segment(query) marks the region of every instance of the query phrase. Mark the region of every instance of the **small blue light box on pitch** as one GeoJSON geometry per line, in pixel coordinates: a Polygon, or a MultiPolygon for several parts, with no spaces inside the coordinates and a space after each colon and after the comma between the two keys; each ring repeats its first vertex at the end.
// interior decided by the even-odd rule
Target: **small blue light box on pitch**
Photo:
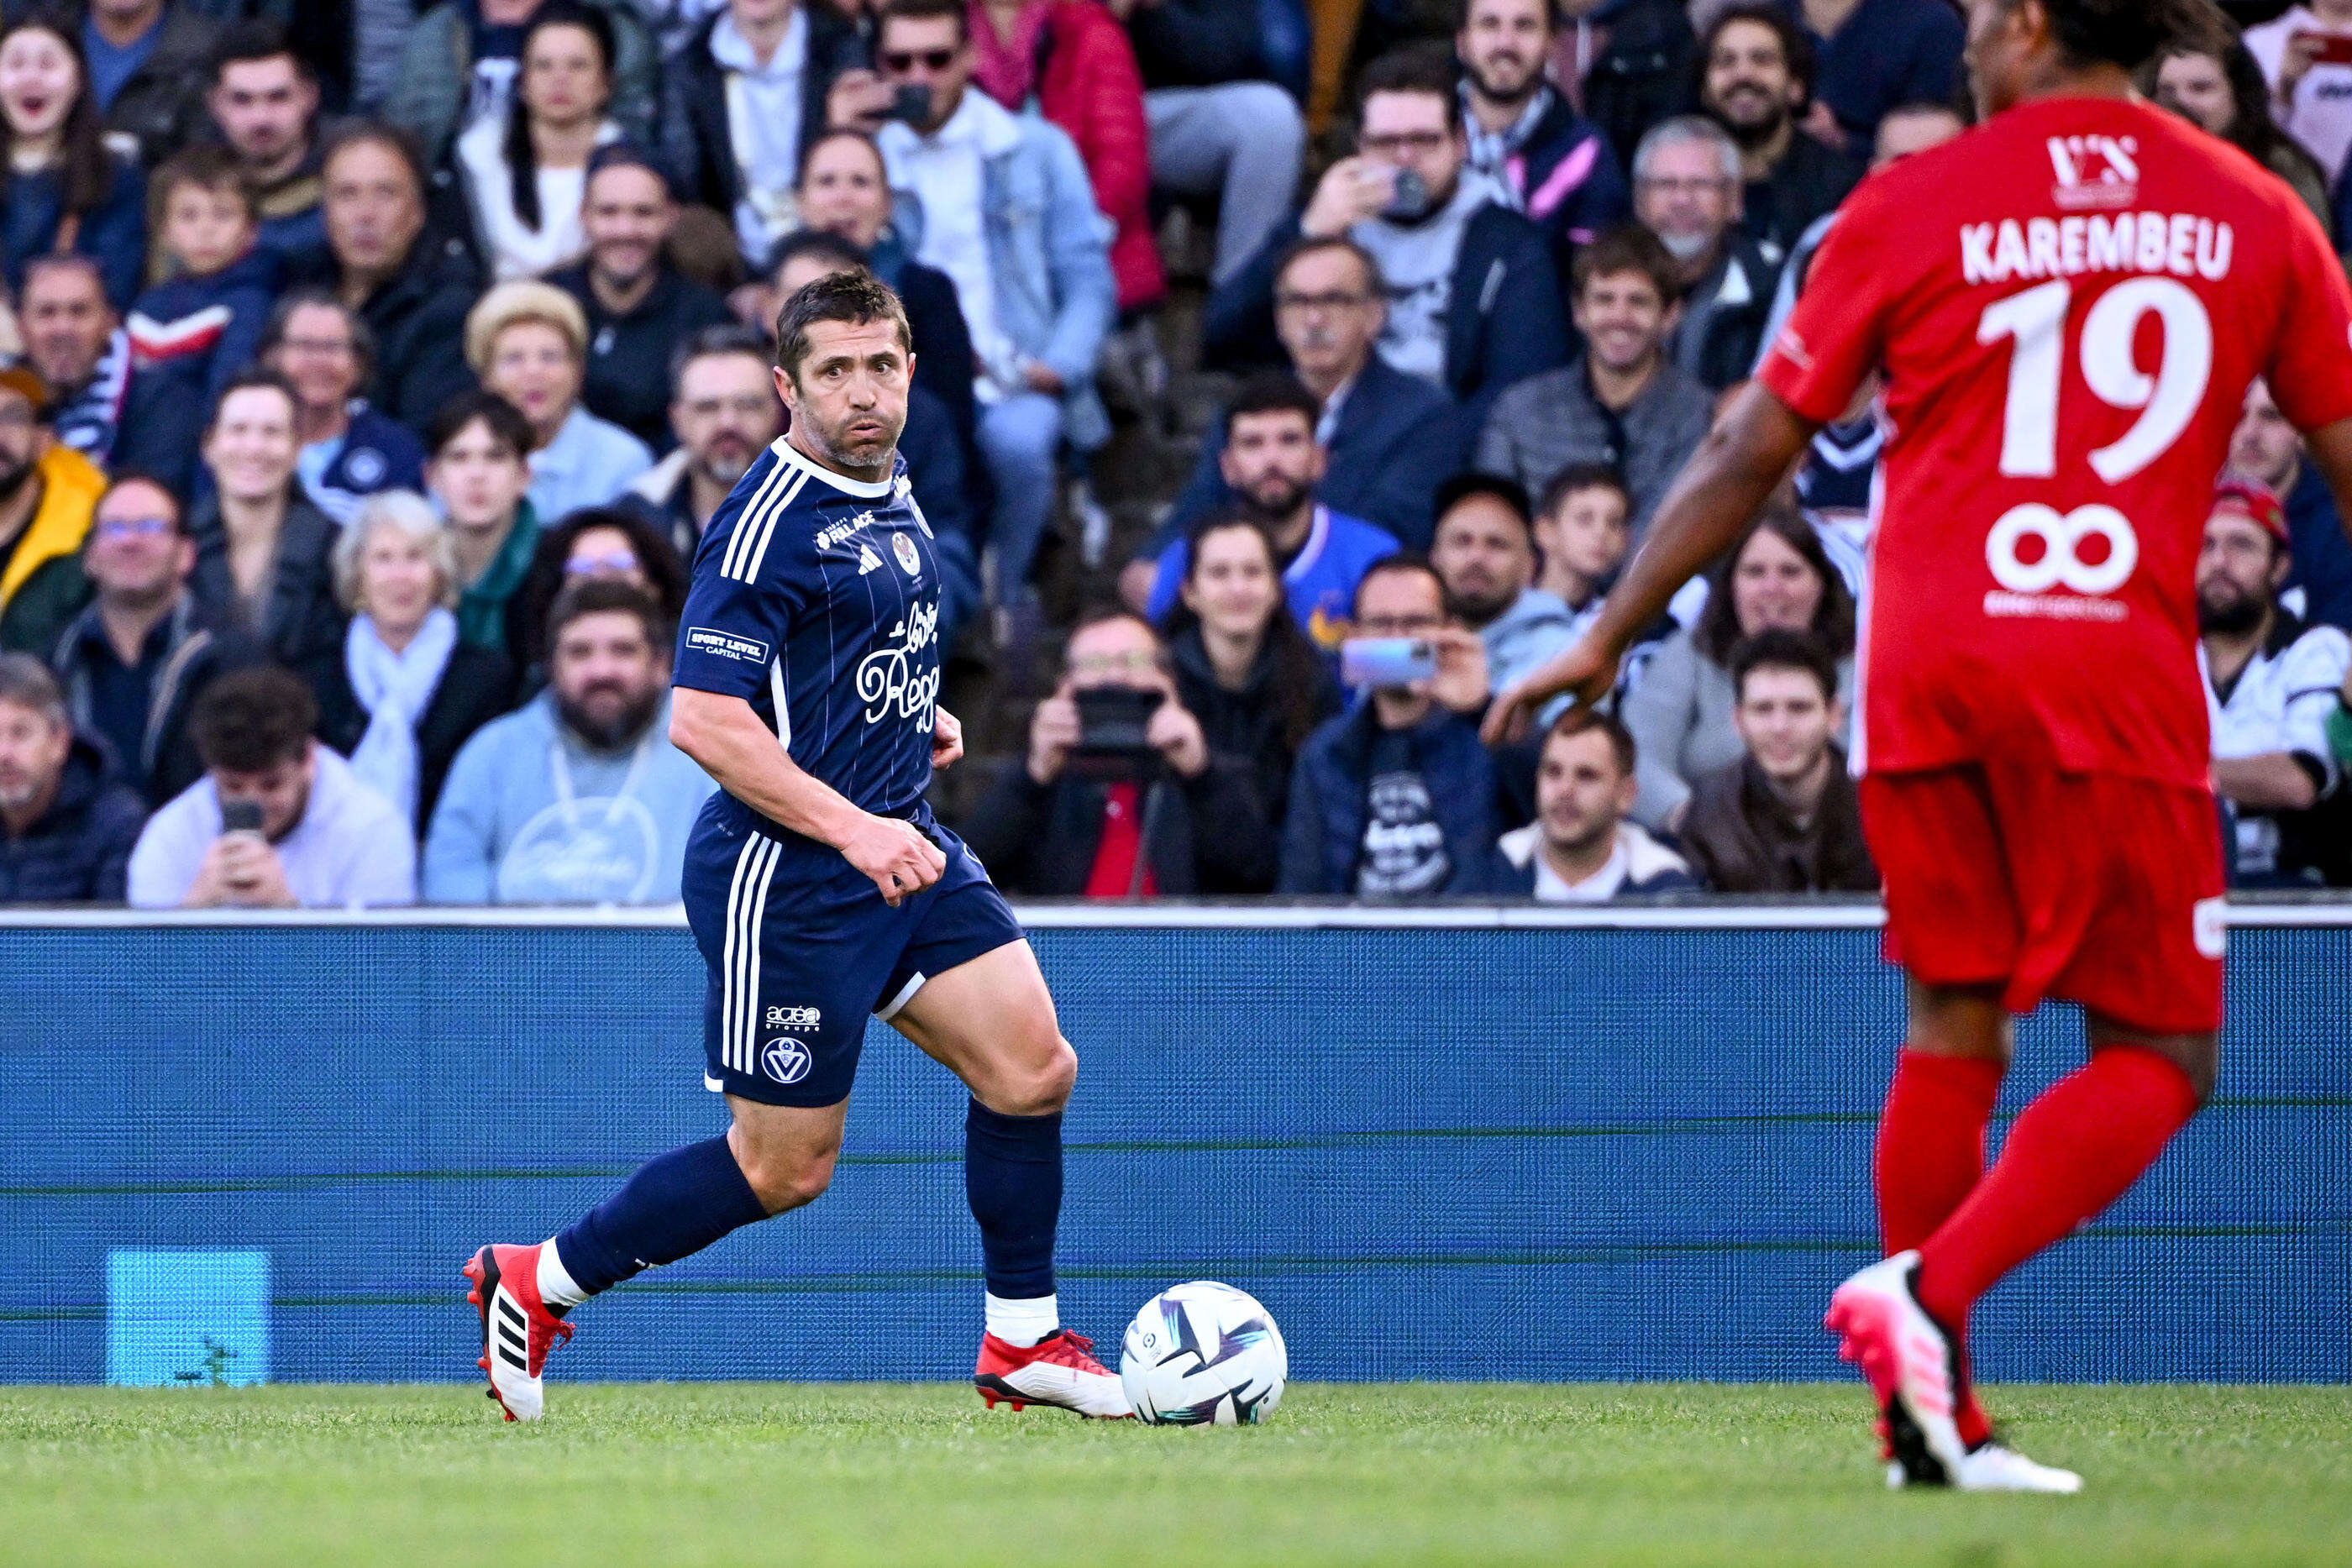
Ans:
{"type": "Polygon", "coordinates": [[[267,1250],[126,1249],[110,1250],[108,1260],[106,1381],[111,1385],[192,1387],[255,1385],[269,1380],[269,1254],[267,1250]]]}

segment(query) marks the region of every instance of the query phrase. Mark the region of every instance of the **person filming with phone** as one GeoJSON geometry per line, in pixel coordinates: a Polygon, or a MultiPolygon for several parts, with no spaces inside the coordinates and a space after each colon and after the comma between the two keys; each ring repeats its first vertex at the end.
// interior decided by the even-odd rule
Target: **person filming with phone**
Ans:
{"type": "Polygon", "coordinates": [[[1085,617],[1069,638],[1063,679],[1032,716],[1026,757],[1006,768],[964,823],[963,836],[1006,891],[1032,896],[1134,897],[1263,893],[1273,884],[1278,844],[1254,788],[1249,758],[1213,754],[1202,725],[1179,699],[1164,646],[1147,622],[1121,608],[1085,617]]]}
{"type": "Polygon", "coordinates": [[[359,779],[346,761],[311,739],[317,707],[305,683],[281,669],[256,668],[224,674],[209,685],[196,703],[190,725],[206,774],[154,814],[130,856],[128,902],[137,908],[291,908],[410,904],[415,897],[415,844],[397,810],[359,779]]]}
{"type": "Polygon", "coordinates": [[[1487,891],[1496,882],[1498,781],[1495,762],[1479,740],[1478,722],[1491,692],[1482,640],[1449,615],[1443,581],[1424,558],[1400,553],[1372,566],[1357,588],[1353,638],[1341,646],[1341,680],[1366,694],[1352,711],[1327,722],[1309,737],[1294,768],[1284,830],[1280,892],[1395,898],[1487,891]]]}

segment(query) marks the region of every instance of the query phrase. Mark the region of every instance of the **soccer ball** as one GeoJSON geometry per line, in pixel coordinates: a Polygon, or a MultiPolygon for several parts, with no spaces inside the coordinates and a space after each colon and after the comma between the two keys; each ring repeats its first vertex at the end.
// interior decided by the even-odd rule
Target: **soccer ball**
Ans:
{"type": "Polygon", "coordinates": [[[1190,1426],[1254,1424],[1263,1421],[1278,1406],[1287,1376],[1286,1347],[1269,1312],[1249,1294],[1216,1281],[1196,1281],[1174,1286],[1146,1302],[1128,1329],[1121,1346],[1121,1380],[1137,1416],[1146,1424],[1190,1426]]]}

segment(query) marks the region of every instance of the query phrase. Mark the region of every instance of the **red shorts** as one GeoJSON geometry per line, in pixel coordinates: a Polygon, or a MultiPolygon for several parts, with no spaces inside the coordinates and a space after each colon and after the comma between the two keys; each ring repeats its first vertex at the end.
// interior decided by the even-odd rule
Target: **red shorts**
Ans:
{"type": "Polygon", "coordinates": [[[1925,985],[2000,985],[2008,1009],[2027,1014],[2047,997],[2069,1000],[2125,1027],[2156,1035],[2218,1030],[2222,1012],[2223,875],[2219,817],[2210,791],[2120,776],[1977,762],[1927,772],[1867,775],[1859,787],[1868,841],[1883,875],[1887,909],[1885,956],[1925,985]]]}

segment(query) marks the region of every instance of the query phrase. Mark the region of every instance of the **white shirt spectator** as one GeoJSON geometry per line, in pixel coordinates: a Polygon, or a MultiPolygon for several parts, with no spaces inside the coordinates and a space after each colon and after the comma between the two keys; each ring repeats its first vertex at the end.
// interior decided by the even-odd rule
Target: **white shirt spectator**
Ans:
{"type": "Polygon", "coordinates": [[[975,385],[975,395],[991,403],[1023,387],[1016,351],[996,324],[984,204],[985,160],[1017,147],[1021,136],[1012,115],[982,92],[967,89],[956,111],[932,134],[925,137],[898,120],[884,126],[878,137],[895,197],[919,215],[919,232],[915,258],[947,274],[954,285],[984,374],[975,385]]]}
{"type": "Polygon", "coordinates": [[[549,528],[573,509],[609,503],[654,465],[652,452],[629,431],[596,417],[576,403],[548,444],[530,455],[529,461],[532,476],[527,494],[539,523],[549,528]]]}
{"type": "Polygon", "coordinates": [[[1502,836],[1497,846],[1505,860],[1515,868],[1533,862],[1535,901],[1539,903],[1599,904],[1611,902],[1626,894],[1661,891],[1681,891],[1694,886],[1687,862],[1633,821],[1620,822],[1612,855],[1600,870],[1577,883],[1568,883],[1554,871],[1542,852],[1541,823],[1532,823],[1502,836]]]}
{"type": "MultiPolygon", "coordinates": [[[[2318,771],[2318,796],[2327,798],[2342,780],[2326,732],[2352,662],[2352,637],[2334,626],[2307,627],[2283,613],[2271,641],[2253,656],[2226,695],[2215,690],[2201,644],[2198,656],[2208,695],[2216,759],[2233,759],[2284,752],[2318,771]]],[[[2237,822],[2237,864],[2242,874],[2261,875],[2277,870],[2280,847],[2279,822],[2268,814],[2242,812],[2237,822]]]]}
{"type": "MultiPolygon", "coordinates": [[[[408,826],[393,806],[358,779],[344,758],[313,742],[314,779],[301,821],[274,845],[289,892],[304,908],[336,908],[412,904],[416,899],[416,850],[408,826]]],[[[213,844],[223,832],[222,812],[209,775],[165,804],[148,822],[132,852],[128,867],[128,903],[136,908],[176,908],[182,904],[213,844]]]]}
{"type": "MultiPolygon", "coordinates": [[[[2319,159],[2332,186],[2352,149],[2352,64],[2315,63],[2298,84],[2292,104],[2283,111],[2274,101],[2272,113],[2286,132],[2319,159]]],[[[2272,22],[2247,30],[2243,40],[2275,92],[2285,51],[2292,39],[2301,34],[2313,33],[2352,37],[2352,29],[2329,27],[2308,6],[2297,5],[2272,22]]]]}
{"type": "MultiPolygon", "coordinates": [[[[535,172],[541,222],[535,231],[523,226],[514,209],[512,178],[502,151],[508,120],[501,115],[477,121],[457,139],[454,153],[465,181],[478,235],[497,281],[540,275],[578,260],[587,247],[581,213],[584,191],[585,168],[540,168],[535,172]]],[[[619,126],[607,120],[598,130],[599,145],[620,139],[619,126]]]]}
{"type": "Polygon", "coordinates": [[[729,13],[714,23],[709,41],[710,57],[725,73],[729,134],[743,192],[733,214],[739,246],[744,257],[764,258],[796,222],[795,185],[808,35],[807,16],[796,6],[772,58],[762,67],[729,13]]]}

